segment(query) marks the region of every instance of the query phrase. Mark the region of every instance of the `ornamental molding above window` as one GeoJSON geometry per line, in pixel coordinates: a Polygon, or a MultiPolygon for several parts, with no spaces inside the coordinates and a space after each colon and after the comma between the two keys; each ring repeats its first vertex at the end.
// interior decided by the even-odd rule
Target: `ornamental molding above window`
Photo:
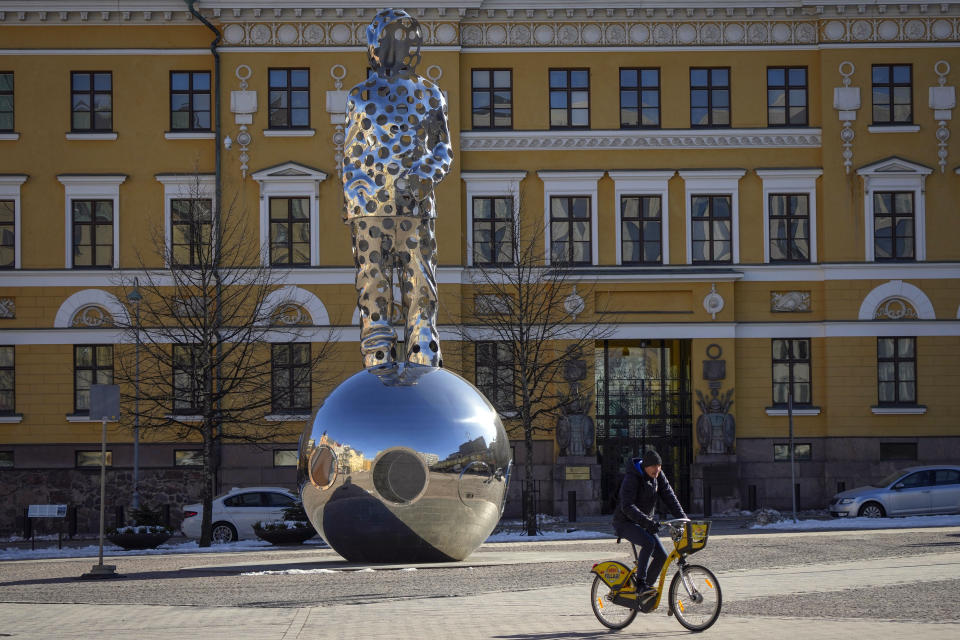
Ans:
{"type": "Polygon", "coordinates": [[[58,310],[54,320],[54,328],[82,327],[87,328],[101,328],[106,325],[113,323],[129,324],[130,320],[126,309],[116,296],[106,291],[99,289],[87,289],[74,293],[63,302],[58,310]]]}
{"type": "Polygon", "coordinates": [[[542,130],[520,131],[482,130],[461,132],[461,150],[466,151],[496,151],[508,149],[533,150],[590,149],[658,149],[666,148],[689,149],[710,149],[723,148],[736,149],[759,148],[819,148],[822,144],[821,130],[816,128],[805,129],[727,129],[705,130],[673,129],[651,130],[600,130],[578,131],[542,130]]]}
{"type": "Polygon", "coordinates": [[[858,320],[936,320],[935,312],[931,301],[922,290],[914,285],[898,280],[892,280],[873,289],[863,300],[858,315],[858,320]]]}
{"type": "Polygon", "coordinates": [[[330,324],[329,315],[322,301],[314,293],[302,288],[288,285],[274,290],[268,294],[264,300],[263,305],[265,319],[260,320],[255,324],[264,325],[268,323],[287,326],[300,325],[326,326],[330,324]]]}

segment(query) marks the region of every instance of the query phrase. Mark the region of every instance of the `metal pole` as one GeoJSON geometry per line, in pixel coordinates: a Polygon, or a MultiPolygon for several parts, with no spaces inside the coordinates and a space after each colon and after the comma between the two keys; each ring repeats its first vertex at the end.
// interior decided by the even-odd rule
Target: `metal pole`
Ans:
{"type": "MultiPolygon", "coordinates": [[[[139,397],[140,391],[139,387],[140,379],[140,317],[139,309],[140,303],[139,297],[135,303],[135,328],[136,334],[135,357],[135,408],[134,419],[133,480],[133,496],[132,503],[134,508],[138,509],[140,505],[139,496],[139,428],[140,424],[139,415],[139,397]]],[[[133,283],[136,291],[138,283],[136,277],[133,283]]]]}
{"type": "Polygon", "coordinates": [[[98,564],[101,568],[103,565],[103,551],[105,523],[105,468],[106,444],[107,418],[105,415],[102,419],[101,463],[100,486],[100,502],[99,525],[99,541],[98,564]]]}
{"type": "Polygon", "coordinates": [[[790,457],[791,479],[792,513],[794,522],[798,521],[797,517],[796,496],[796,485],[794,451],[793,407],[793,389],[792,376],[790,376],[790,381],[788,391],[788,403],[787,407],[788,411],[789,439],[790,457]]]}

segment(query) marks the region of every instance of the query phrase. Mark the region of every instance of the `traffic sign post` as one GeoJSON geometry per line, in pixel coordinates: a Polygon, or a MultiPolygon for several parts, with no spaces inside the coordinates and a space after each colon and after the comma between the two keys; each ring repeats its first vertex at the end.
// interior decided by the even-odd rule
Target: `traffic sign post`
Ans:
{"type": "Polygon", "coordinates": [[[106,456],[106,433],[108,420],[115,421],[119,419],[119,386],[113,385],[93,384],[90,388],[90,409],[89,414],[91,419],[100,419],[102,423],[101,458],[100,499],[99,530],[99,543],[98,564],[93,566],[90,572],[81,575],[82,578],[104,578],[117,577],[115,565],[103,565],[103,551],[105,520],[105,478],[106,456]]]}

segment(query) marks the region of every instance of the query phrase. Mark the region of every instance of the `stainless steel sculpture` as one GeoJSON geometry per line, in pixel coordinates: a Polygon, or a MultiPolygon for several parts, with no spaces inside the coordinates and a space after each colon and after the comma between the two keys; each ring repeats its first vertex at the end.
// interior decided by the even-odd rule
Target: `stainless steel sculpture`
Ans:
{"type": "Polygon", "coordinates": [[[343,174],[345,217],[352,230],[361,325],[361,351],[365,368],[337,387],[322,403],[300,439],[298,479],[306,513],[319,533],[341,556],[356,562],[417,562],[461,560],[474,551],[493,530],[502,512],[512,463],[508,439],[496,410],[471,383],[443,368],[436,322],[437,306],[434,186],[447,174],[452,160],[444,96],[434,84],[415,75],[421,41],[418,21],[399,9],[379,11],[367,31],[372,76],[349,92],[343,174]],[[405,329],[405,357],[396,358],[397,328],[401,323],[405,329]],[[403,298],[398,309],[392,297],[395,277],[403,298]]]}

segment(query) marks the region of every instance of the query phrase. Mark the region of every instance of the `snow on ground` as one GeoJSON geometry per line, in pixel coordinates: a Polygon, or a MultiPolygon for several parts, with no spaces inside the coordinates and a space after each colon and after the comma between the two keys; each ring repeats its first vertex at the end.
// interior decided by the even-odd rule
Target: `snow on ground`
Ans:
{"type": "Polygon", "coordinates": [[[886,518],[833,518],[829,520],[815,519],[801,519],[795,522],[788,516],[783,520],[766,524],[751,524],[749,529],[776,530],[850,529],[885,529],[908,528],[954,526],[960,526],[960,515],[944,515],[942,516],[917,516],[886,518]]]}
{"type": "MultiPolygon", "coordinates": [[[[135,550],[126,550],[106,542],[103,549],[104,556],[158,555],[165,554],[234,552],[239,551],[262,551],[274,547],[269,543],[258,539],[256,540],[244,540],[227,544],[215,544],[205,548],[200,548],[196,540],[162,544],[157,549],[135,550]]],[[[96,544],[80,547],[71,547],[65,546],[61,549],[51,546],[44,548],[40,546],[49,544],[49,540],[40,540],[38,536],[37,549],[9,547],[0,549],[0,560],[24,560],[54,558],[98,557],[100,545],[96,544]]],[[[315,537],[304,544],[326,548],[326,543],[315,537]]],[[[21,541],[20,537],[9,541],[21,541]]]]}

